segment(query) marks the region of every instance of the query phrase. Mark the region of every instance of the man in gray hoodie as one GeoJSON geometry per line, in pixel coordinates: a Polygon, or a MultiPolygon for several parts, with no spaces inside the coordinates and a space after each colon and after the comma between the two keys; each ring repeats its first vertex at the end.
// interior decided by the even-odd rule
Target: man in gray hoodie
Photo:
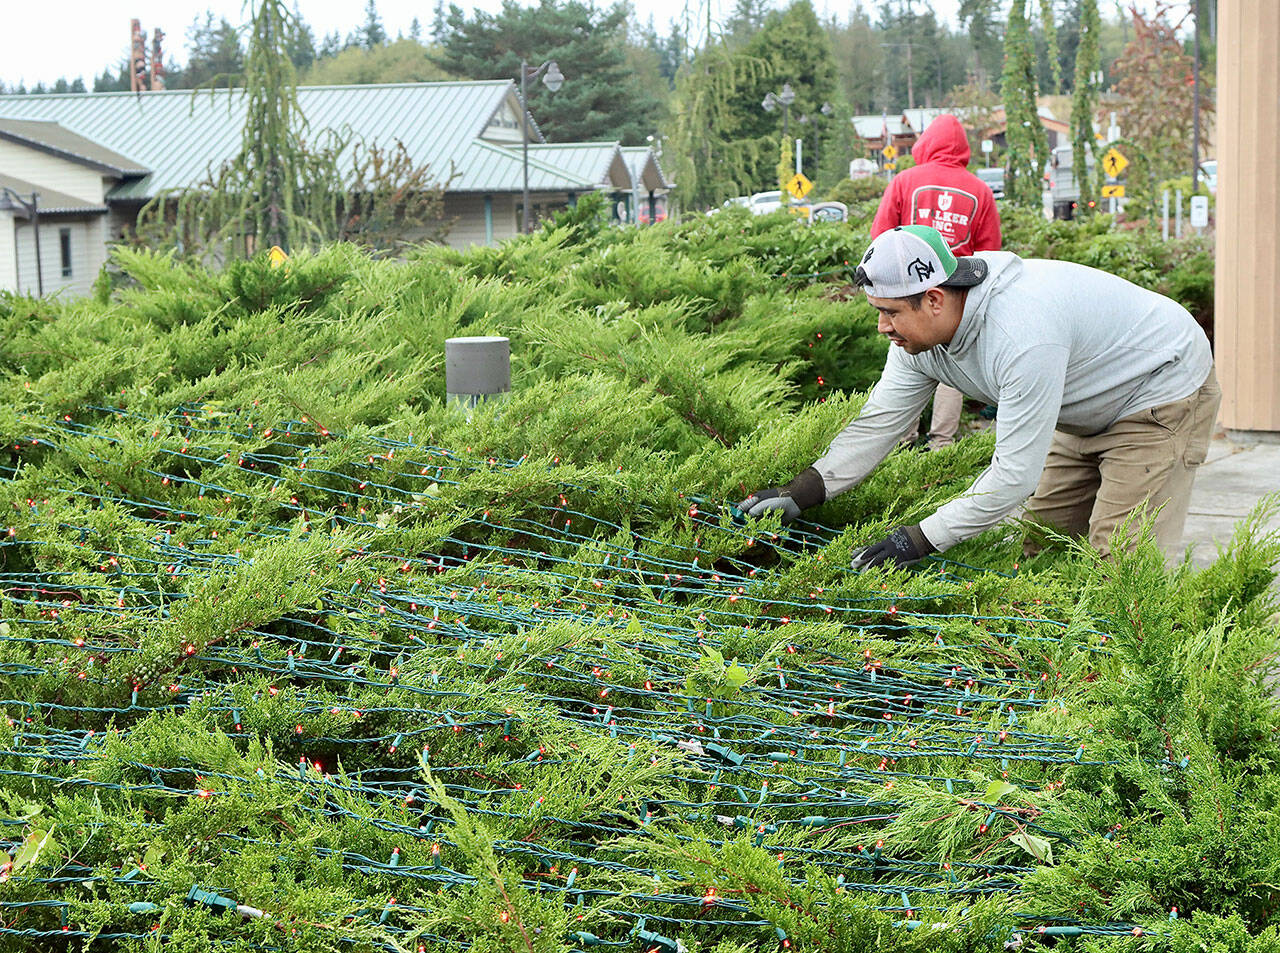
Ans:
{"type": "Polygon", "coordinates": [[[920,413],[937,381],[998,406],[993,462],[964,493],[916,525],[902,527],[860,553],[854,568],[915,562],[993,527],[1025,502],[1031,516],[1068,534],[1084,535],[1101,553],[1109,553],[1113,531],[1141,506],[1160,510],[1153,524],[1158,543],[1171,555],[1180,541],[1195,471],[1205,457],[1220,400],[1208,339],[1186,310],[1173,301],[1105,272],[1068,262],[1026,259],[999,250],[956,259],[937,230],[912,224],[887,231],[871,242],[855,274],[879,314],[878,328],[892,343],[885,369],[858,417],[839,434],[822,457],[785,486],[758,491],[738,505],[743,514],[756,517],[780,509],[784,522],[861,482],[891,450],[910,420],[920,413]]]}

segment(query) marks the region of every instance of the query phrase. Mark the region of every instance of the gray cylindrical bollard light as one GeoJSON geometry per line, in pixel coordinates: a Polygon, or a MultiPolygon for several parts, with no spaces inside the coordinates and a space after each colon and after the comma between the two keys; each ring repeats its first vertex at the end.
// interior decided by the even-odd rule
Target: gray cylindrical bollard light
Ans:
{"type": "Polygon", "coordinates": [[[445,342],[446,388],[448,402],[457,403],[470,410],[481,402],[510,390],[510,353],[509,338],[500,336],[452,337],[445,342]]]}

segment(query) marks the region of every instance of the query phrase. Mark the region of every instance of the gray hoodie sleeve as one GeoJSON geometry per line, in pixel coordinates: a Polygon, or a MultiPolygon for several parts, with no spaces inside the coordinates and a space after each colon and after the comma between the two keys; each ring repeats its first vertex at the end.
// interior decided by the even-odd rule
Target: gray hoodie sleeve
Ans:
{"type": "Polygon", "coordinates": [[[996,369],[1000,381],[995,449],[991,463],[962,496],[946,504],[921,522],[921,529],[932,544],[942,551],[995,525],[1035,491],[1045,463],[1061,409],[1068,357],[1065,346],[1046,344],[1005,356],[1004,366],[996,369]]]}
{"type": "Polygon", "coordinates": [[[841,431],[832,442],[827,451],[813,466],[822,477],[827,499],[846,491],[863,480],[889,453],[918,417],[932,394],[937,382],[914,367],[899,347],[891,346],[881,378],[870,394],[859,416],[841,431]]]}

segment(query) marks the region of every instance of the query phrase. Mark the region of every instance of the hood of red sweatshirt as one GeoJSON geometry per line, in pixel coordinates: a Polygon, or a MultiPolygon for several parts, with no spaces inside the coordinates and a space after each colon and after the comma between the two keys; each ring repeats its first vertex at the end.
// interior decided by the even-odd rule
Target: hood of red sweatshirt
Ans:
{"type": "Polygon", "coordinates": [[[942,114],[932,121],[911,149],[911,154],[917,164],[936,162],[962,167],[966,167],[970,159],[971,152],[965,132],[959,120],[953,114],[942,114]]]}

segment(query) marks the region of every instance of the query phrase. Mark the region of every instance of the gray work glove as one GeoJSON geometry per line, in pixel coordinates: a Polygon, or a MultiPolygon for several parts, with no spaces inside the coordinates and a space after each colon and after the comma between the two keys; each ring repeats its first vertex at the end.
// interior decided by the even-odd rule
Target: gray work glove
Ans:
{"type": "Polygon", "coordinates": [[[820,473],[810,466],[786,485],[764,489],[753,493],[736,505],[735,509],[743,517],[759,518],[773,511],[780,511],[782,524],[789,523],[798,518],[802,511],[825,501],[825,488],[820,473]]]}
{"type": "Polygon", "coordinates": [[[879,566],[887,568],[903,567],[917,562],[937,550],[924,534],[918,524],[897,528],[886,538],[855,553],[851,563],[851,570],[860,571],[879,566]]]}

